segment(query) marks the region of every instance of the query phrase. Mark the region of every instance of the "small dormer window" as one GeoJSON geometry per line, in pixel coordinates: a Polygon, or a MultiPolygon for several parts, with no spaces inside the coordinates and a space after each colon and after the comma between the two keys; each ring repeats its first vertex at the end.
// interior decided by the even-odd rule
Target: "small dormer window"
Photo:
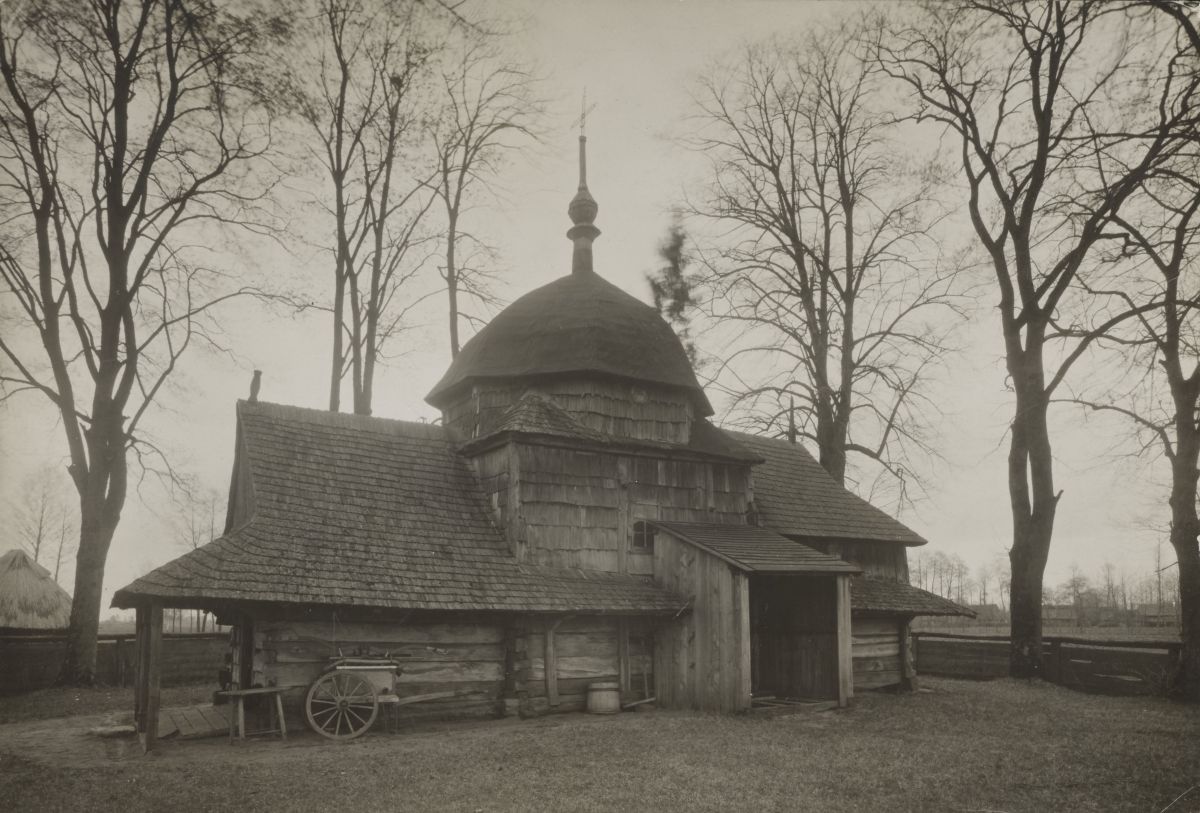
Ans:
{"type": "Polygon", "coordinates": [[[654,527],[643,521],[639,521],[634,524],[632,542],[632,550],[639,552],[652,553],[654,548],[655,531],[654,527]]]}

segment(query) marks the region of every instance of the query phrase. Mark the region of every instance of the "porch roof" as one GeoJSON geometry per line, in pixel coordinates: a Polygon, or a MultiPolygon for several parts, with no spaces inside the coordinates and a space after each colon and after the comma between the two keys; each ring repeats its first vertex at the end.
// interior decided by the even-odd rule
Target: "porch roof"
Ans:
{"type": "Polygon", "coordinates": [[[676,522],[649,520],[648,524],[664,531],[727,562],[742,571],[754,573],[800,573],[804,572],[859,573],[861,569],[832,555],[826,554],[767,529],[755,526],[708,523],[676,522]]]}

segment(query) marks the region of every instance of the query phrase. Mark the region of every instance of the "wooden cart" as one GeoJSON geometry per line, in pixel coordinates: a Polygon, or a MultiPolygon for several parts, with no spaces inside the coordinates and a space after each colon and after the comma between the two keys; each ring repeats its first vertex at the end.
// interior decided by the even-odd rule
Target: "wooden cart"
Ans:
{"type": "Polygon", "coordinates": [[[389,657],[335,657],[310,687],[306,696],[305,709],[307,721],[313,730],[328,738],[341,741],[357,738],[366,732],[376,721],[382,706],[394,707],[455,696],[458,692],[448,691],[402,696],[396,693],[396,678],[402,671],[399,663],[389,657]]]}

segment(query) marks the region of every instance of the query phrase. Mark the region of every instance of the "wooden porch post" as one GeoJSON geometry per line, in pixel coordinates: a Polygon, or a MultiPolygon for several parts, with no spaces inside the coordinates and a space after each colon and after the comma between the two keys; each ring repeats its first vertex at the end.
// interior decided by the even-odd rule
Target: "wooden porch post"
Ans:
{"type": "Polygon", "coordinates": [[[853,696],[853,670],[850,597],[850,576],[839,573],[836,577],[836,619],[838,694],[838,707],[846,707],[853,696]]]}
{"type": "Polygon", "coordinates": [[[163,607],[161,601],[152,601],[147,605],[137,607],[137,626],[138,630],[137,647],[138,656],[137,685],[135,689],[135,706],[136,726],[144,753],[154,749],[157,738],[161,675],[163,607]]]}
{"type": "Polygon", "coordinates": [[[910,627],[912,619],[908,617],[904,617],[899,620],[900,660],[901,664],[901,687],[907,691],[916,691],[918,687],[918,682],[910,627]]]}
{"type": "Polygon", "coordinates": [[[571,616],[565,616],[559,618],[547,626],[545,633],[545,638],[543,660],[544,674],[548,704],[551,708],[559,706],[559,698],[557,682],[557,660],[555,648],[555,630],[571,616]]]}

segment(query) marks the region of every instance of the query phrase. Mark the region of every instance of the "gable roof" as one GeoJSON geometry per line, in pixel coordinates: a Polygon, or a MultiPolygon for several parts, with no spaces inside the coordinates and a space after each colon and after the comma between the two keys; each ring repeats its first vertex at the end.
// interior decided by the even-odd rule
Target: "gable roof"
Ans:
{"type": "Polygon", "coordinates": [[[35,562],[24,550],[14,549],[0,555],[0,627],[24,629],[59,629],[68,627],[72,602],[71,596],[53,579],[48,570],[35,562]]]}
{"type": "Polygon", "coordinates": [[[975,617],[976,613],[972,610],[940,596],[898,581],[867,576],[852,578],[850,583],[851,607],[853,611],[909,615],[945,616],[958,615],[975,617]]]}
{"type": "Polygon", "coordinates": [[[725,430],[727,435],[766,461],[753,468],[754,498],[761,524],[787,536],[834,538],[869,541],[889,541],[911,546],[926,544],[926,540],[903,524],[840,485],[829,475],[803,446],[786,441],[725,430]]]}
{"type": "Polygon", "coordinates": [[[812,572],[859,573],[861,568],[760,527],[711,523],[695,523],[648,520],[647,524],[665,531],[724,560],[740,570],[752,573],[789,573],[812,572]]]}
{"type": "Polygon", "coordinates": [[[655,309],[591,271],[580,271],[555,280],[520,297],[502,311],[464,345],[444,375],[425,398],[434,407],[444,404],[452,392],[471,380],[521,377],[578,372],[598,373],[687,389],[701,416],[714,414],[711,405],[697,380],[679,338],[655,309]]]}
{"type": "Polygon", "coordinates": [[[242,527],[145,575],[116,593],[113,604],[124,608],[152,596],[179,606],[201,606],[223,601],[254,601],[433,610],[518,610],[528,612],[675,612],[687,602],[637,576],[608,576],[519,564],[491,519],[475,477],[438,426],[340,414],[262,403],[238,402],[239,453],[246,462],[255,497],[254,515],[242,527]]]}

